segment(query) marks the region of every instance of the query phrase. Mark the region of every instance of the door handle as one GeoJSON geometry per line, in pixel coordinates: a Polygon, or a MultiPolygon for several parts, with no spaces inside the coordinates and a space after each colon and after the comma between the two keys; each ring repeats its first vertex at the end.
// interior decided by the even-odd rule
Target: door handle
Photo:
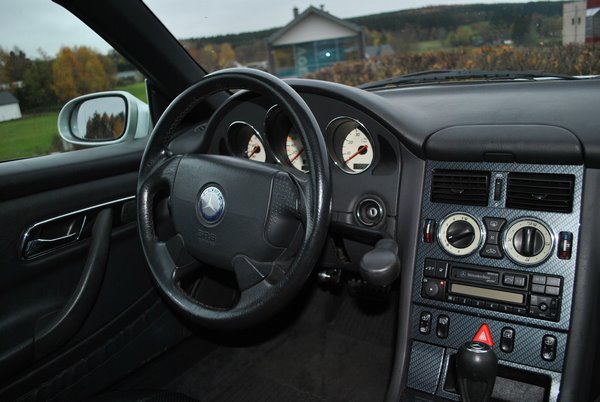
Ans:
{"type": "MultiPolygon", "coordinates": [[[[80,239],[87,220],[87,215],[81,215],[74,218],[69,222],[65,223],[62,221],[60,227],[54,228],[54,232],[59,231],[51,237],[46,238],[40,237],[27,239],[23,253],[23,257],[26,259],[31,258],[35,256],[40,255],[57,248],[74,242],[80,239]]],[[[45,227],[45,226],[41,226],[38,235],[42,237],[45,227]]],[[[46,224],[50,227],[51,223],[46,224]]]]}

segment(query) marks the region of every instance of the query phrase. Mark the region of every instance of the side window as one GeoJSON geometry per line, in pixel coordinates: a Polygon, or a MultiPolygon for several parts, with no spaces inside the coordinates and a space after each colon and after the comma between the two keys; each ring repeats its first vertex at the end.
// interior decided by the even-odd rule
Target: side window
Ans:
{"type": "Polygon", "coordinates": [[[120,90],[128,92],[147,103],[143,76],[125,59],[78,19],[55,3],[45,0],[33,0],[26,2],[1,2],[0,7],[0,162],[69,151],[80,148],[64,142],[58,134],[57,121],[59,111],[65,103],[79,96],[102,91],[120,90]]]}

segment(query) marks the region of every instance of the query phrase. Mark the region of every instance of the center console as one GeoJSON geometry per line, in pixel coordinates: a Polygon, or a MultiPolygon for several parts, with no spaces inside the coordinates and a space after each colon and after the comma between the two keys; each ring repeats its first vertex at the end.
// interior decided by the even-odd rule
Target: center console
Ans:
{"type": "Polygon", "coordinates": [[[520,392],[526,392],[532,400],[557,401],[566,351],[573,295],[580,216],[583,170],[582,166],[561,166],[490,163],[427,162],[421,217],[421,233],[414,272],[410,338],[411,344],[407,383],[408,388],[421,394],[459,400],[455,385],[454,362],[457,349],[467,341],[481,341],[490,345],[498,357],[499,375],[495,391],[510,400],[520,392]]]}

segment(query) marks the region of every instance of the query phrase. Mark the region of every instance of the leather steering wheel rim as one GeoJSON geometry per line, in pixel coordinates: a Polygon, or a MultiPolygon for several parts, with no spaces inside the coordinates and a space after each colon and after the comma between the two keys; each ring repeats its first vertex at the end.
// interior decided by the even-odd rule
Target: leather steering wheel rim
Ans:
{"type": "MultiPolygon", "coordinates": [[[[327,236],[331,200],[330,173],[326,146],[319,125],[305,101],[285,82],[267,73],[251,69],[225,69],[208,75],[179,95],[166,109],[149,138],[139,170],[137,196],[139,233],[144,253],[157,288],[175,310],[192,320],[208,327],[220,329],[235,329],[253,325],[268,318],[285,306],[300,290],[317,262],[327,236]],[[154,210],[157,195],[164,191],[177,192],[181,187],[179,177],[188,175],[191,168],[201,180],[221,189],[218,179],[203,177],[212,171],[221,178],[219,171],[235,171],[241,176],[249,171],[267,183],[271,177],[271,197],[276,197],[275,183],[283,183],[285,193],[297,191],[298,196],[295,202],[300,212],[303,231],[297,250],[285,269],[280,269],[278,261],[274,261],[271,273],[256,283],[240,292],[240,297],[234,306],[226,309],[207,306],[192,298],[181,289],[176,280],[177,265],[166,242],[159,240],[155,232],[154,210]],[[305,146],[310,174],[305,175],[305,181],[300,182],[287,169],[232,157],[219,157],[212,155],[174,155],[169,149],[169,143],[176,135],[181,122],[207,97],[227,89],[244,89],[266,96],[283,110],[297,129],[305,146]],[[279,274],[275,275],[275,268],[279,269],[279,274]]],[[[212,258],[210,247],[194,244],[198,240],[191,235],[178,235],[186,250],[193,249],[199,256],[206,252],[212,258]]],[[[188,217],[199,226],[198,233],[216,230],[201,218],[188,217]]],[[[229,185],[222,193],[235,193],[236,176],[231,174],[224,179],[229,185]]],[[[267,210],[272,211],[275,198],[269,198],[267,210]]],[[[223,223],[233,211],[225,209],[223,223]]],[[[169,203],[176,202],[177,198],[171,195],[169,203]]],[[[272,224],[266,216],[265,226],[272,224]]],[[[223,230],[236,227],[224,226],[223,230]]],[[[236,200],[230,197],[232,205],[236,200]]]]}

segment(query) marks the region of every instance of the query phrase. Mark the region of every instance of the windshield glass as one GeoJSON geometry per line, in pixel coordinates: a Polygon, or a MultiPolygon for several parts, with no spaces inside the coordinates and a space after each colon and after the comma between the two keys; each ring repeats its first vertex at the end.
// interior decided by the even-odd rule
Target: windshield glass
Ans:
{"type": "Polygon", "coordinates": [[[179,40],[193,58],[208,71],[237,66],[244,66],[268,71],[280,77],[307,77],[355,85],[419,71],[445,69],[535,71],[573,75],[591,75],[600,73],[599,43],[600,39],[600,1],[591,0],[567,3],[552,1],[529,2],[457,1],[418,1],[394,2],[383,0],[364,2],[330,1],[325,4],[313,5],[304,2],[292,3],[263,0],[255,2],[236,1],[214,2],[181,1],[181,6],[173,7],[173,2],[166,0],[146,0],[147,4],[179,40]]]}

